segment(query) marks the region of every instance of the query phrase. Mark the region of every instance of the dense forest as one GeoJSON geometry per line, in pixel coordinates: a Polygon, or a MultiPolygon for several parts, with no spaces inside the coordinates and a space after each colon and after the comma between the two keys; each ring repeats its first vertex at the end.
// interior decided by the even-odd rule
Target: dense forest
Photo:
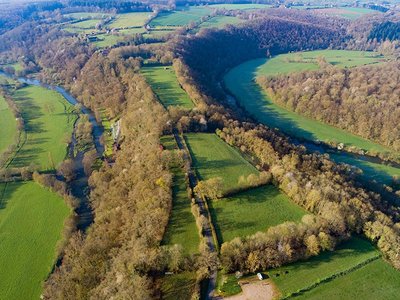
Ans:
{"type": "Polygon", "coordinates": [[[398,40],[400,37],[400,23],[396,23],[388,21],[383,23],[382,23],[375,26],[372,30],[369,35],[369,39],[375,39],[379,41],[390,40],[390,41],[394,40],[398,40]]]}
{"type": "Polygon", "coordinates": [[[386,63],[378,65],[366,66],[349,69],[339,69],[322,60],[319,62],[322,68],[318,71],[310,71],[272,77],[258,77],[258,83],[265,89],[275,102],[288,109],[346,130],[355,134],[391,147],[396,151],[400,151],[400,129],[398,120],[400,119],[399,98],[399,67],[398,63],[386,63]]]}

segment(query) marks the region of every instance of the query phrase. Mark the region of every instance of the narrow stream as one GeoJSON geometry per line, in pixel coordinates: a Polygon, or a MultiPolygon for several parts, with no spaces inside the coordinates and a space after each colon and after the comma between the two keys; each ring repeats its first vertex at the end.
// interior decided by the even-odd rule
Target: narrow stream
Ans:
{"type": "MultiPolygon", "coordinates": [[[[71,192],[73,196],[79,199],[79,204],[76,210],[78,216],[77,227],[78,229],[83,231],[87,229],[93,221],[93,215],[88,196],[89,187],[88,186],[88,176],[85,174],[82,161],[84,153],[80,152],[74,153],[76,143],[75,134],[77,121],[74,128],[71,144],[69,147],[69,157],[74,160],[75,165],[76,177],[70,184],[71,192]]],[[[99,123],[97,121],[93,112],[88,108],[84,106],[78,101],[62,87],[45,84],[36,79],[21,77],[16,78],[9,74],[0,71],[0,75],[31,85],[40,86],[58,92],[72,105],[80,104],[80,113],[88,116],[89,121],[92,125],[92,134],[95,148],[98,156],[102,158],[104,151],[104,147],[101,143],[100,140],[104,130],[103,126],[99,123]]]]}

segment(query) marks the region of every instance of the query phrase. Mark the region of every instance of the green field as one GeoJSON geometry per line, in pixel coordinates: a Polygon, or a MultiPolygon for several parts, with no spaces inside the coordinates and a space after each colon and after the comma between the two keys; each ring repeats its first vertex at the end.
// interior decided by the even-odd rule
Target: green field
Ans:
{"type": "Polygon", "coordinates": [[[5,184],[0,184],[0,270],[0,299],[39,299],[43,282],[51,271],[56,258],[56,244],[62,238],[63,222],[71,212],[62,198],[32,182],[28,183],[16,183],[8,184],[5,190],[5,184]]]}
{"type": "Polygon", "coordinates": [[[0,116],[1,114],[0,123],[0,154],[7,150],[10,145],[14,144],[16,139],[17,129],[17,123],[13,114],[8,106],[8,105],[4,98],[0,95],[0,116]]]}
{"type": "Polygon", "coordinates": [[[169,300],[190,300],[195,288],[196,284],[196,272],[185,272],[179,274],[165,275],[161,280],[161,287],[162,299],[169,300]]]}
{"type": "Polygon", "coordinates": [[[212,5],[207,6],[212,9],[223,9],[221,8],[228,10],[246,10],[265,9],[271,7],[271,5],[263,4],[216,4],[212,5]]]}
{"type": "Polygon", "coordinates": [[[172,66],[151,66],[149,67],[143,67],[141,70],[146,79],[151,86],[154,92],[165,107],[174,106],[180,106],[187,109],[191,109],[195,106],[187,94],[182,88],[179,83],[176,77],[174,70],[172,66]]]}
{"type": "MultiPolygon", "coordinates": [[[[198,252],[200,240],[195,219],[191,211],[191,201],[188,196],[187,190],[187,186],[183,169],[179,165],[175,164],[171,170],[173,174],[173,188],[172,186],[173,198],[172,209],[167,228],[163,240],[163,244],[173,245],[178,244],[182,245],[185,254],[190,254],[198,252]]],[[[161,142],[168,151],[176,148],[176,142],[172,136],[162,138],[161,142]]]]}
{"type": "Polygon", "coordinates": [[[206,7],[196,7],[190,6],[192,7],[180,7],[173,11],[167,12],[162,12],[155,18],[151,21],[149,25],[153,27],[174,26],[183,26],[187,25],[192,22],[200,22],[201,18],[210,14],[211,10],[206,7]]]}
{"type": "Polygon", "coordinates": [[[140,27],[143,26],[148,19],[150,15],[150,12],[133,12],[131,13],[117,14],[115,21],[108,25],[109,27],[114,28],[136,27],[140,27]]]}
{"type": "MultiPolygon", "coordinates": [[[[269,60],[263,59],[251,60],[240,65],[228,72],[224,79],[225,84],[228,89],[255,119],[273,128],[277,128],[290,135],[302,139],[314,141],[329,141],[342,142],[347,146],[353,146],[370,151],[381,152],[391,152],[388,148],[340,129],[303,116],[276,105],[253,79],[261,75],[271,76],[306,70],[315,70],[319,68],[314,58],[324,56],[328,62],[340,67],[350,67],[368,64],[378,63],[384,59],[374,53],[368,52],[329,50],[317,51],[279,55],[269,60]]],[[[366,175],[376,172],[382,182],[388,183],[391,176],[400,174],[398,169],[358,160],[340,156],[334,156],[335,161],[351,162],[364,171],[366,175]]]]}
{"type": "Polygon", "coordinates": [[[388,263],[381,258],[370,263],[365,266],[346,275],[335,279],[329,282],[323,284],[293,299],[316,299],[351,300],[355,299],[372,300],[380,299],[391,300],[395,300],[399,299],[400,291],[400,272],[396,270],[388,263]]]}
{"type": "Polygon", "coordinates": [[[212,218],[217,234],[218,240],[220,244],[231,240],[236,237],[242,237],[250,235],[260,231],[266,231],[269,227],[277,225],[287,221],[300,221],[305,211],[290,201],[286,195],[280,192],[277,188],[272,185],[265,186],[238,193],[233,196],[215,201],[209,201],[209,207],[212,218]]]}
{"type": "Polygon", "coordinates": [[[76,119],[76,115],[71,112],[73,108],[61,95],[54,91],[41,87],[29,85],[14,92],[12,96],[15,102],[20,109],[25,123],[26,139],[12,161],[9,167],[23,167],[32,164],[38,165],[43,170],[52,170],[64,159],[67,153],[67,142],[71,136],[73,129],[73,125],[76,119]]]}
{"type": "Polygon", "coordinates": [[[71,18],[78,20],[81,19],[85,19],[89,18],[94,19],[102,19],[111,16],[111,14],[102,13],[90,12],[80,12],[76,13],[72,13],[66,14],[63,16],[71,18]]]}
{"type": "Polygon", "coordinates": [[[246,177],[251,174],[258,174],[258,170],[242,157],[238,151],[227,144],[215,134],[197,133],[185,134],[185,140],[188,146],[193,161],[193,165],[199,178],[202,180],[218,177],[222,178],[224,185],[224,193],[238,189],[239,185],[238,181],[240,176],[244,176],[246,177]]]}
{"type": "Polygon", "coordinates": [[[339,16],[353,20],[361,17],[367,14],[375,13],[379,12],[378,11],[366,8],[350,7],[340,7],[336,8],[330,8],[314,9],[315,12],[331,15],[339,16]]]}
{"type": "Polygon", "coordinates": [[[367,260],[380,255],[378,250],[374,248],[370,242],[360,238],[352,238],[352,239],[342,244],[333,252],[328,251],[323,253],[304,262],[299,262],[267,272],[281,292],[282,296],[295,292],[300,289],[310,286],[317,281],[325,278],[337,273],[348,270],[353,267],[367,260]]]}
{"type": "Polygon", "coordinates": [[[245,20],[240,19],[236,17],[228,16],[217,16],[210,19],[205,22],[201,23],[200,28],[222,28],[229,24],[233,25],[238,24],[245,22],[245,20]]]}
{"type": "Polygon", "coordinates": [[[96,24],[98,24],[100,20],[96,19],[89,19],[87,20],[86,20],[70,24],[69,27],[71,27],[81,29],[95,29],[96,24]]]}

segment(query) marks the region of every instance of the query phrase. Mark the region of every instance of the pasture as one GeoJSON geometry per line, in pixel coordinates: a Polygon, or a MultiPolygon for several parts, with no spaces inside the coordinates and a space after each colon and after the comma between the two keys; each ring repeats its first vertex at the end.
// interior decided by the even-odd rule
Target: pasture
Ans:
{"type": "Polygon", "coordinates": [[[113,28],[121,28],[138,27],[142,27],[149,18],[150,14],[150,12],[134,12],[130,13],[125,13],[116,15],[116,17],[114,21],[108,25],[108,27],[113,28]]]}
{"type": "Polygon", "coordinates": [[[174,69],[172,66],[150,66],[141,68],[141,73],[143,74],[147,81],[150,85],[160,101],[165,107],[174,106],[180,106],[186,109],[190,109],[194,107],[193,103],[187,94],[180,85],[176,77],[174,69]]]}
{"type": "Polygon", "coordinates": [[[0,155],[6,150],[7,150],[9,146],[15,143],[17,136],[17,123],[13,114],[4,98],[0,94],[0,116],[1,114],[0,123],[0,155]]]}
{"type": "Polygon", "coordinates": [[[239,182],[239,178],[242,176],[246,177],[251,174],[255,174],[258,175],[258,170],[241,156],[237,150],[227,144],[215,134],[199,133],[185,134],[185,139],[191,155],[194,167],[199,179],[204,180],[212,178],[219,177],[222,179],[224,186],[223,193],[231,192],[236,190],[240,187],[239,182]]]}
{"type": "Polygon", "coordinates": [[[66,157],[67,151],[67,146],[73,130],[73,126],[77,116],[72,112],[74,108],[57,92],[41,87],[28,85],[15,91],[12,96],[17,106],[20,108],[22,117],[25,123],[25,137],[22,138],[22,147],[18,149],[9,167],[23,167],[31,164],[38,165],[41,170],[54,170],[61,161],[66,157]]]}
{"type": "Polygon", "coordinates": [[[56,245],[62,238],[63,223],[70,213],[70,210],[64,202],[62,198],[33,182],[20,183],[0,184],[0,269],[4,270],[0,274],[0,299],[39,299],[42,288],[42,284],[51,271],[56,259],[56,245]]]}
{"type": "MultiPolygon", "coordinates": [[[[195,219],[191,211],[191,200],[188,196],[186,180],[183,168],[176,161],[171,169],[173,176],[172,196],[173,196],[172,208],[167,228],[163,240],[163,244],[170,245],[178,244],[182,246],[185,254],[192,254],[198,252],[200,240],[195,219]]],[[[166,150],[174,150],[177,146],[173,136],[165,136],[161,141],[166,150]]]]}
{"type": "Polygon", "coordinates": [[[196,272],[183,272],[183,273],[168,275],[163,276],[160,280],[161,282],[161,287],[162,299],[169,300],[190,300],[196,286],[196,272]]]}
{"type": "Polygon", "coordinates": [[[312,10],[314,11],[321,14],[332,15],[342,17],[353,20],[361,17],[367,14],[375,13],[379,13],[378,11],[366,8],[352,7],[340,7],[336,8],[326,8],[316,9],[312,10]]]}
{"type": "Polygon", "coordinates": [[[204,7],[198,7],[192,6],[188,7],[178,7],[176,10],[167,12],[162,12],[148,24],[152,27],[175,26],[175,27],[187,25],[192,22],[199,22],[202,17],[208,16],[211,12],[210,8],[204,7]]]}
{"type": "Polygon", "coordinates": [[[106,18],[112,15],[110,14],[103,13],[89,12],[76,12],[78,13],[74,13],[64,14],[64,17],[68,17],[76,20],[85,19],[98,19],[98,20],[106,18]]]}
{"type": "Polygon", "coordinates": [[[209,5],[208,7],[212,9],[217,9],[236,10],[253,10],[270,8],[271,6],[272,5],[264,4],[249,3],[247,4],[219,4],[209,5]]]}
{"type": "Polygon", "coordinates": [[[318,286],[310,291],[296,297],[292,299],[314,299],[351,300],[355,299],[372,300],[378,299],[395,300],[399,298],[400,292],[400,272],[396,270],[388,263],[381,258],[380,258],[344,276],[338,277],[331,281],[318,286]]]}
{"type": "MultiPolygon", "coordinates": [[[[391,152],[388,148],[340,129],[290,111],[274,103],[267,94],[253,79],[261,75],[271,76],[306,70],[318,70],[318,65],[315,59],[319,56],[325,57],[327,61],[339,67],[350,67],[378,63],[386,59],[374,53],[356,51],[324,50],[280,55],[268,60],[263,58],[249,61],[238,66],[228,72],[224,79],[224,83],[227,88],[254,118],[270,127],[279,129],[285,133],[303,140],[318,141],[329,141],[342,142],[347,146],[354,146],[368,151],[383,152],[391,152]]],[[[398,169],[347,157],[335,156],[335,161],[347,163],[351,162],[364,171],[366,175],[376,172],[386,176],[379,176],[379,180],[387,183],[391,176],[400,174],[398,169]]]]}
{"type": "Polygon", "coordinates": [[[199,28],[222,28],[229,24],[232,25],[236,25],[245,22],[245,20],[240,19],[236,17],[228,16],[217,16],[212,18],[200,24],[199,28]]]}
{"type": "Polygon", "coordinates": [[[282,193],[274,185],[268,185],[238,193],[230,197],[224,198],[214,201],[209,201],[209,208],[217,235],[219,243],[227,242],[236,237],[242,237],[250,235],[260,231],[266,231],[269,227],[277,225],[287,221],[291,221],[298,222],[306,212],[298,206],[291,202],[286,195],[282,193]]]}
{"type": "Polygon", "coordinates": [[[73,23],[69,25],[69,27],[81,29],[95,29],[96,24],[97,24],[101,21],[97,19],[87,19],[89,20],[85,20],[73,23]]]}
{"type": "Polygon", "coordinates": [[[302,261],[267,272],[281,292],[281,295],[284,296],[295,292],[300,289],[305,288],[320,280],[341,272],[346,271],[370,259],[378,257],[380,253],[370,242],[360,238],[354,237],[352,239],[339,245],[335,251],[327,251],[306,261],[302,261]]]}

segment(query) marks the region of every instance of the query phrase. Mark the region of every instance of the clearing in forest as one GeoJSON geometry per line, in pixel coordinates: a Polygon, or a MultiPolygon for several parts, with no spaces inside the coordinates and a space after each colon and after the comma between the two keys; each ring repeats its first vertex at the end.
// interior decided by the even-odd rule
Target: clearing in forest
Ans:
{"type": "Polygon", "coordinates": [[[33,164],[39,166],[41,170],[54,170],[57,166],[66,156],[68,143],[72,133],[76,116],[73,112],[74,107],[68,103],[64,97],[55,91],[49,90],[43,87],[28,85],[13,92],[12,97],[14,101],[19,108],[25,124],[25,130],[26,134],[21,137],[21,143],[22,147],[16,153],[9,167],[24,167],[33,164]]]}
{"type": "MultiPolygon", "coordinates": [[[[197,253],[199,249],[200,240],[196,223],[195,218],[191,210],[191,200],[188,195],[186,179],[185,178],[184,170],[177,160],[173,165],[171,169],[173,176],[172,196],[173,196],[172,208],[167,228],[163,240],[163,244],[173,245],[178,244],[182,246],[185,254],[190,254],[197,253]]],[[[162,145],[168,150],[173,150],[177,148],[176,142],[173,136],[166,136],[161,139],[162,145]]]]}
{"type": "Polygon", "coordinates": [[[201,18],[209,15],[212,10],[206,7],[197,7],[191,6],[189,7],[178,7],[175,11],[163,12],[159,13],[159,15],[151,21],[149,25],[152,27],[179,26],[183,26],[187,25],[192,22],[200,22],[201,18]]]}
{"type": "Polygon", "coordinates": [[[185,135],[185,140],[188,146],[192,159],[193,165],[200,180],[206,180],[217,177],[219,177],[223,180],[224,188],[223,193],[225,194],[233,191],[237,191],[240,186],[239,183],[239,178],[242,176],[246,177],[251,174],[259,175],[259,173],[257,169],[241,156],[241,154],[235,149],[227,144],[215,134],[203,133],[191,133],[185,135]]]}
{"type": "Polygon", "coordinates": [[[196,272],[185,272],[181,273],[168,275],[163,276],[160,280],[160,286],[162,295],[162,299],[169,300],[185,300],[192,299],[192,295],[194,294],[196,287],[196,272]]]}
{"type": "Polygon", "coordinates": [[[292,202],[286,195],[279,191],[279,189],[272,185],[267,185],[238,193],[230,197],[219,199],[220,200],[209,201],[209,208],[217,235],[219,244],[230,241],[236,237],[242,237],[250,235],[260,231],[266,231],[269,227],[277,225],[287,221],[291,221],[298,222],[306,212],[301,208],[292,202]]]}
{"type": "Polygon", "coordinates": [[[230,16],[215,16],[200,24],[199,28],[222,28],[229,24],[234,25],[239,24],[245,22],[245,20],[230,16]]]}
{"type": "Polygon", "coordinates": [[[148,66],[141,69],[142,74],[143,74],[162,104],[166,107],[173,106],[180,106],[186,109],[190,109],[194,107],[193,103],[187,94],[180,85],[176,77],[175,71],[172,66],[148,66]]]}
{"type": "Polygon", "coordinates": [[[111,23],[107,25],[107,26],[111,28],[140,27],[144,26],[145,22],[149,19],[150,13],[151,12],[131,12],[133,13],[128,13],[120,14],[116,15],[116,19],[111,23]]]}
{"type": "Polygon", "coordinates": [[[61,240],[64,221],[71,212],[60,196],[33,182],[20,182],[18,183],[0,184],[0,270],[4,270],[0,274],[0,299],[39,299],[42,289],[42,285],[51,271],[56,259],[56,244],[61,240]]]}

